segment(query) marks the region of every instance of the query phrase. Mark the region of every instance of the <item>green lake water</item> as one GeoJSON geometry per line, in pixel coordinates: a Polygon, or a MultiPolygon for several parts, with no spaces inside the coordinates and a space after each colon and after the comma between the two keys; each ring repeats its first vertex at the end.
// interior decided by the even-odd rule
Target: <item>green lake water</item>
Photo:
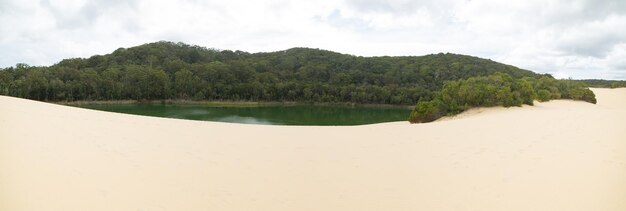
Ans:
{"type": "Polygon", "coordinates": [[[409,108],[388,107],[333,106],[299,105],[257,106],[248,106],[248,107],[236,106],[181,105],[159,104],[114,104],[110,105],[98,104],[92,105],[82,105],[79,107],[98,110],[114,112],[159,117],[226,122],[253,124],[284,125],[358,125],[398,121],[406,121],[410,112],[409,108]]]}

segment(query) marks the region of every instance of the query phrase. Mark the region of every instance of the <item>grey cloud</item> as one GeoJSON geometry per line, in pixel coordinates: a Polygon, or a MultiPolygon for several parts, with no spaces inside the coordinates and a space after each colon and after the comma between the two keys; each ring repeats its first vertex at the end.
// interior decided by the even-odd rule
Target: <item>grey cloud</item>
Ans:
{"type": "Polygon", "coordinates": [[[609,34],[593,38],[583,38],[569,42],[563,43],[558,46],[559,49],[569,55],[588,56],[599,58],[604,58],[615,46],[626,42],[626,38],[622,36],[613,34],[609,34]]]}
{"type": "Polygon", "coordinates": [[[626,80],[626,77],[624,77],[624,73],[622,72],[626,71],[626,62],[617,62],[613,64],[611,64],[612,69],[614,69],[617,71],[613,71],[617,73],[621,72],[622,76],[622,78],[625,78],[626,80]]]}
{"type": "Polygon", "coordinates": [[[626,13],[626,1],[618,0],[576,0],[572,1],[568,0],[561,0],[559,1],[541,1],[529,10],[525,11],[520,16],[526,16],[530,19],[534,20],[536,24],[543,25],[544,27],[565,28],[579,25],[586,22],[600,21],[615,15],[621,15],[626,13]]]}
{"type": "Polygon", "coordinates": [[[455,24],[453,8],[455,0],[443,0],[439,1],[425,0],[389,0],[385,1],[371,0],[347,0],[344,6],[339,8],[335,8],[331,13],[323,17],[315,17],[316,20],[341,29],[348,29],[359,32],[366,32],[381,31],[399,33],[410,31],[414,31],[425,23],[436,25],[442,30],[447,30],[455,24]],[[395,22],[388,25],[380,25],[380,18],[387,20],[390,18],[395,22]],[[403,23],[402,28],[395,27],[395,23],[403,23]],[[420,19],[426,21],[420,22],[420,19]]]}
{"type": "Polygon", "coordinates": [[[351,6],[358,11],[367,13],[370,12],[376,12],[395,13],[404,14],[409,13],[415,10],[420,7],[420,1],[412,1],[396,2],[373,0],[348,0],[347,3],[351,6]]]}
{"type": "Polygon", "coordinates": [[[376,0],[348,0],[347,2],[348,6],[360,12],[367,13],[390,13],[396,15],[409,15],[420,9],[426,9],[433,13],[441,13],[450,12],[452,8],[454,1],[446,0],[433,1],[431,0],[388,0],[384,1],[376,0]]]}
{"type": "MultiPolygon", "coordinates": [[[[512,6],[497,1],[483,0],[474,0],[468,3],[470,9],[460,8],[464,23],[471,26],[470,30],[485,34],[491,39],[506,38],[511,40],[511,48],[528,49],[536,48],[540,53],[523,58],[517,58],[515,65],[538,71],[556,73],[567,73],[571,76],[596,74],[596,77],[604,77],[600,71],[616,61],[603,61],[614,48],[626,42],[626,11],[626,1],[620,0],[584,0],[526,1],[512,6]],[[561,64],[565,57],[579,61],[584,60],[589,66],[580,65],[576,71],[569,65],[561,64]],[[528,63],[548,59],[535,66],[529,66],[528,63]],[[490,7],[499,3],[502,5],[490,7]],[[519,44],[513,44],[519,40],[519,44]]],[[[499,53],[506,53],[507,49],[501,49],[499,53]]],[[[626,75],[626,71],[622,72],[622,79],[626,75]]],[[[494,44],[502,46],[506,44],[494,44]]]]}
{"type": "MultiPolygon", "coordinates": [[[[624,71],[626,71],[626,60],[621,56],[626,56],[626,55],[619,55],[619,58],[617,58],[610,62],[609,65],[611,68],[612,69],[624,71]]],[[[624,77],[625,78],[626,80],[626,77],[624,77]]]]}
{"type": "MultiPolygon", "coordinates": [[[[626,13],[626,1],[618,0],[586,0],[583,4],[582,15],[578,15],[577,17],[591,19],[601,19],[608,16],[616,14],[622,14],[626,13]]],[[[570,16],[574,18],[574,15],[570,16]]]]}
{"type": "Polygon", "coordinates": [[[369,30],[368,22],[364,20],[356,18],[344,17],[339,10],[335,10],[327,16],[325,17],[318,17],[320,16],[315,17],[316,20],[330,25],[337,28],[344,29],[349,29],[357,31],[365,31],[369,30]]]}
{"type": "Polygon", "coordinates": [[[607,57],[604,62],[608,63],[608,65],[610,69],[623,71],[623,73],[626,73],[626,59],[623,58],[626,58],[626,44],[622,44],[617,46],[610,52],[610,53],[607,57]]]}
{"type": "Polygon", "coordinates": [[[53,4],[48,0],[41,0],[40,3],[42,7],[47,9],[53,14],[58,27],[62,29],[75,29],[89,26],[105,13],[115,13],[127,9],[134,11],[137,4],[136,0],[131,0],[127,1],[123,0],[99,0],[87,1],[78,11],[73,13],[66,11],[63,7],[63,5],[53,4]]]}
{"type": "Polygon", "coordinates": [[[421,11],[429,14],[430,20],[437,22],[438,25],[443,26],[447,24],[453,24],[456,22],[455,13],[455,8],[458,3],[470,0],[387,0],[383,1],[377,0],[347,0],[347,6],[348,8],[364,14],[378,13],[379,14],[389,14],[396,17],[400,17],[411,16],[421,11]]]}
{"type": "Polygon", "coordinates": [[[213,0],[154,1],[150,0],[85,0],[83,4],[73,8],[68,7],[69,3],[62,0],[0,0],[0,66],[13,65],[19,61],[35,65],[48,65],[67,57],[83,57],[110,52],[118,47],[127,47],[156,40],[167,39],[218,48],[247,50],[252,49],[263,51],[298,46],[323,48],[363,56],[398,55],[419,55],[441,52],[461,53],[489,58],[530,70],[553,74],[560,77],[626,78],[626,29],[626,0],[533,0],[510,2],[494,0],[319,0],[315,2],[260,0],[252,4],[244,0],[217,1],[213,0]],[[191,16],[189,9],[195,10],[191,16]]]}
{"type": "Polygon", "coordinates": [[[604,58],[616,46],[621,44],[626,43],[626,33],[623,29],[626,25],[626,13],[622,16],[611,16],[603,20],[589,22],[585,22],[573,27],[569,30],[565,31],[557,42],[557,48],[566,53],[572,55],[589,56],[599,58],[604,58]]]}
{"type": "Polygon", "coordinates": [[[0,12],[3,12],[9,9],[10,7],[10,2],[6,1],[2,1],[1,3],[0,1],[0,12]]]}

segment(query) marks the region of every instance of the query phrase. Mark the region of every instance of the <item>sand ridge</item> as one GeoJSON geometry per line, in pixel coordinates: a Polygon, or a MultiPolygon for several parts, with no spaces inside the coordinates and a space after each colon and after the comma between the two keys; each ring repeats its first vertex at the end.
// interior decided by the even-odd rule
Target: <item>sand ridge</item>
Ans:
{"type": "Polygon", "coordinates": [[[598,99],[598,104],[560,100],[523,107],[487,109],[458,119],[415,125],[399,122],[357,126],[282,126],[250,125],[155,118],[88,110],[9,97],[0,96],[0,210],[14,211],[69,210],[362,210],[626,210],[626,89],[593,89],[598,99]]]}

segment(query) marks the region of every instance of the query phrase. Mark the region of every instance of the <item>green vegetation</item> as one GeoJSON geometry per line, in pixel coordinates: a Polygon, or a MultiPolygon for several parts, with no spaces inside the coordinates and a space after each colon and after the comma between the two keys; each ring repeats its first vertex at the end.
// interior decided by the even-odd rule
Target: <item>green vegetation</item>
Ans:
{"type": "Polygon", "coordinates": [[[307,102],[411,105],[421,99],[430,99],[435,91],[441,90],[444,81],[462,79],[474,76],[483,76],[502,71],[514,77],[538,76],[533,72],[475,57],[451,54],[438,54],[416,57],[361,57],[314,49],[298,48],[275,52],[251,54],[247,52],[210,49],[178,43],[157,42],[126,49],[121,48],[110,54],[93,56],[89,58],[67,59],[48,67],[34,67],[22,64],[0,70],[0,94],[45,101],[112,100],[182,100],[307,102]]]}
{"type": "Polygon", "coordinates": [[[617,88],[626,87],[626,81],[622,80],[610,80],[592,79],[588,79],[584,80],[577,80],[586,84],[590,87],[605,88],[617,88]]]}
{"type": "Polygon", "coordinates": [[[585,83],[568,80],[556,80],[548,75],[541,75],[511,66],[475,57],[453,54],[437,54],[422,56],[390,57],[360,57],[316,49],[294,48],[283,51],[253,54],[240,51],[219,50],[187,45],[182,43],[157,42],[126,49],[121,48],[110,54],[84,58],[67,59],[49,67],[36,67],[20,64],[0,70],[0,94],[45,101],[65,102],[72,101],[122,101],[126,100],[145,101],[210,101],[295,102],[365,104],[417,105],[410,117],[410,122],[428,122],[445,115],[457,113],[472,107],[483,106],[518,106],[522,104],[532,105],[533,100],[544,101],[563,98],[595,102],[595,95],[585,87],[585,83]]]}
{"type": "Polygon", "coordinates": [[[584,83],[568,80],[557,80],[551,77],[546,76],[542,76],[538,78],[526,77],[515,79],[509,75],[504,73],[496,73],[488,76],[481,76],[458,80],[445,82],[442,90],[435,95],[434,99],[427,101],[425,100],[419,101],[414,109],[410,114],[409,121],[413,123],[426,122],[433,121],[443,116],[456,114],[473,107],[506,106],[504,107],[517,106],[521,106],[522,104],[533,105],[533,100],[546,101],[553,99],[567,99],[580,100],[596,104],[595,94],[588,89],[584,83]]]}

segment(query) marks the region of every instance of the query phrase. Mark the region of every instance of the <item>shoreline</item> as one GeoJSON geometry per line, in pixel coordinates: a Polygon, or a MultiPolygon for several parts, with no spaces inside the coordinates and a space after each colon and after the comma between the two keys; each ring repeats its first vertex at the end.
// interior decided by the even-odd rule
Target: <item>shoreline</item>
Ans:
{"type": "MultiPolygon", "coordinates": [[[[357,107],[382,108],[400,108],[413,109],[414,105],[377,104],[369,104],[347,103],[331,103],[309,102],[301,102],[289,101],[285,102],[269,101],[209,101],[201,100],[203,101],[185,100],[152,100],[148,101],[128,100],[82,100],[78,101],[56,101],[46,102],[60,105],[74,106],[89,105],[112,105],[135,104],[155,104],[178,105],[196,105],[219,106],[248,107],[275,106],[285,106],[304,105],[327,106],[357,107]]],[[[40,101],[45,102],[47,101],[40,101]]]]}

